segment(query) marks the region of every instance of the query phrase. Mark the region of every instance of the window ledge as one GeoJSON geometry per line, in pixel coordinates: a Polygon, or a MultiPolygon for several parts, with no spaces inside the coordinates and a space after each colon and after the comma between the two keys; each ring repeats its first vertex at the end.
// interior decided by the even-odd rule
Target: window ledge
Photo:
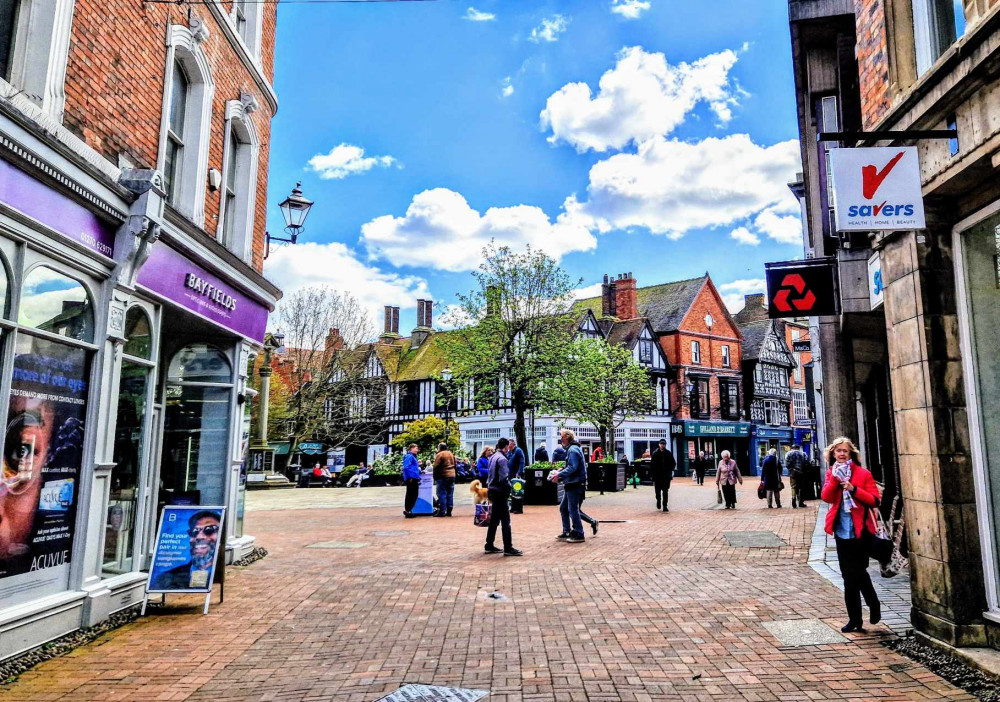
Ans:
{"type": "Polygon", "coordinates": [[[206,5],[230,43],[251,75],[264,96],[271,110],[272,117],[276,113],[278,105],[277,96],[258,59],[254,56],[232,24],[230,17],[219,0],[214,0],[206,5]]]}

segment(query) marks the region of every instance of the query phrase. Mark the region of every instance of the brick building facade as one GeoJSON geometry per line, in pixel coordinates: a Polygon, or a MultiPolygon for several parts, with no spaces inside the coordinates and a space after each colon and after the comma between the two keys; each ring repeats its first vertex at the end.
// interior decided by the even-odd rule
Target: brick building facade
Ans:
{"type": "Polygon", "coordinates": [[[248,373],[280,291],[262,276],[270,123],[278,104],[272,86],[276,8],[273,3],[214,2],[192,5],[111,2],[15,0],[0,4],[0,312],[0,422],[6,426],[4,480],[0,509],[5,526],[0,546],[0,659],[80,627],[93,625],[144,597],[161,507],[167,504],[226,506],[225,557],[238,558],[254,545],[242,526],[243,466],[249,435],[248,373]],[[30,439],[38,450],[32,459],[15,460],[10,445],[30,439]]]}
{"type": "Polygon", "coordinates": [[[1000,383],[995,351],[1000,305],[996,275],[997,236],[1000,229],[999,124],[1000,6],[993,0],[966,0],[960,5],[942,0],[789,0],[804,172],[807,255],[829,256],[839,268],[842,315],[814,320],[817,381],[828,436],[847,435],[859,441],[870,466],[889,494],[901,493],[910,557],[914,627],[922,634],[958,646],[1000,645],[1000,467],[1000,416],[995,412],[1000,383]],[[816,145],[817,110],[825,99],[836,127],[877,132],[933,128],[956,129],[958,138],[893,141],[872,137],[865,145],[917,145],[928,226],[922,230],[840,235],[829,228],[823,151],[856,144],[816,145]],[[885,293],[877,299],[869,292],[867,269],[877,271],[885,293]],[[849,71],[851,60],[837,60],[838,50],[851,43],[857,66],[849,71]]]}

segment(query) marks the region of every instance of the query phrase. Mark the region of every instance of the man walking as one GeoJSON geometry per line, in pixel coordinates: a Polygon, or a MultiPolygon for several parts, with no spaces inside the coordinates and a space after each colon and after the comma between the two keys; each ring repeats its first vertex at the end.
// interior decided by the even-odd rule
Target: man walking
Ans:
{"type": "Polygon", "coordinates": [[[509,468],[507,454],[509,447],[509,440],[501,437],[496,444],[496,450],[490,459],[487,483],[488,497],[491,504],[491,514],[484,549],[486,553],[500,553],[501,549],[497,548],[494,543],[498,524],[501,528],[504,547],[501,552],[506,556],[522,556],[522,552],[513,547],[508,501],[511,492],[509,468]]]}
{"type": "Polygon", "coordinates": [[[662,510],[669,513],[668,498],[670,485],[676,466],[676,461],[672,453],[667,448],[666,439],[661,439],[656,450],[652,454],[650,458],[650,471],[654,484],[657,510],[661,509],[661,493],[662,495],[662,510]]]}
{"type": "MultiPolygon", "coordinates": [[[[526,461],[526,457],[522,449],[516,444],[516,440],[512,438],[508,448],[508,468],[511,479],[518,478],[523,478],[526,461]]],[[[519,514],[523,513],[523,492],[519,496],[510,498],[510,513],[519,514]]]]}
{"type": "Polygon", "coordinates": [[[699,454],[694,463],[695,476],[697,485],[704,485],[704,477],[706,473],[709,461],[705,451],[703,449],[699,454]]]}
{"type": "Polygon", "coordinates": [[[792,499],[791,504],[792,508],[805,507],[802,497],[802,491],[808,479],[807,473],[809,468],[808,460],[800,445],[795,444],[785,457],[785,467],[788,472],[792,499]]]}
{"type": "Polygon", "coordinates": [[[582,524],[581,507],[586,491],[587,465],[580,447],[572,430],[564,429],[561,433],[561,441],[566,450],[566,466],[555,474],[555,479],[564,484],[564,496],[560,506],[562,521],[562,531],[557,538],[572,543],[583,543],[585,539],[582,524]]]}
{"type": "Polygon", "coordinates": [[[445,443],[441,443],[438,448],[438,452],[435,457],[433,465],[433,476],[436,485],[438,501],[438,511],[436,517],[448,517],[452,516],[454,496],[454,490],[456,475],[456,462],[454,454],[450,451],[445,443]]]}
{"type": "Polygon", "coordinates": [[[406,491],[404,501],[404,517],[413,519],[414,515],[412,511],[418,498],[421,475],[421,471],[417,457],[419,449],[418,444],[412,443],[408,447],[403,459],[402,473],[406,491]]]}

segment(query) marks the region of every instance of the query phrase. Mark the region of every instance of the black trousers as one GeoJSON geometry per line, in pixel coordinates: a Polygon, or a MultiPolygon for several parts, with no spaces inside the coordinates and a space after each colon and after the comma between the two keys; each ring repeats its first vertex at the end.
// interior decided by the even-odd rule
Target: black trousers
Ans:
{"type": "Polygon", "coordinates": [[[509,550],[513,549],[510,516],[508,505],[508,499],[509,495],[506,491],[494,489],[488,489],[488,495],[491,505],[491,516],[487,531],[486,546],[494,545],[495,538],[498,524],[501,528],[504,550],[509,550]]]}
{"type": "Polygon", "coordinates": [[[861,600],[862,595],[870,610],[880,606],[877,594],[874,588],[867,570],[869,562],[867,547],[863,539],[847,539],[835,538],[838,558],[844,582],[844,596],[849,622],[860,625],[863,621],[861,600]]]}
{"type": "Polygon", "coordinates": [[[662,507],[666,509],[668,500],[668,495],[671,481],[656,481],[654,484],[654,489],[656,497],[657,507],[661,508],[661,492],[662,494],[662,507]]]}
{"type": "Polygon", "coordinates": [[[726,507],[735,507],[737,501],[736,492],[736,485],[724,484],[721,487],[726,507]]]}
{"type": "Polygon", "coordinates": [[[418,498],[419,491],[420,479],[416,478],[405,480],[406,491],[404,501],[404,512],[408,513],[412,512],[418,498]]]}

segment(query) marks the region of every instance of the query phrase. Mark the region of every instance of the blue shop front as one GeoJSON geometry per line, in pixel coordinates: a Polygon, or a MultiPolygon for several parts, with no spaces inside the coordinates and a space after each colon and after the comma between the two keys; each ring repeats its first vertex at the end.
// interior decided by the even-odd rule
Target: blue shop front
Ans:
{"type": "Polygon", "coordinates": [[[756,475],[760,473],[760,467],[769,450],[773,448],[777,450],[777,454],[783,466],[785,456],[795,442],[795,431],[790,427],[761,426],[754,423],[751,434],[751,446],[750,451],[754,461],[753,474],[756,475]]]}

